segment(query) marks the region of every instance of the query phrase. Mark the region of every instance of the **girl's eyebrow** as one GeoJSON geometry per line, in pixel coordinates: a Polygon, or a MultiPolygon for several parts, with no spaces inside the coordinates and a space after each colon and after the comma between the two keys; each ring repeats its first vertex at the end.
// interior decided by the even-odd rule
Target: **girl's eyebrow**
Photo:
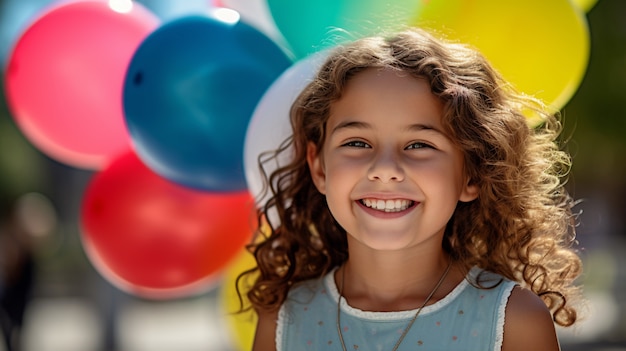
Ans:
{"type": "Polygon", "coordinates": [[[342,122],[337,125],[332,129],[331,134],[333,134],[339,130],[344,129],[372,129],[373,127],[369,124],[365,122],[357,121],[345,121],[343,122],[342,122]]]}
{"type": "MultiPolygon", "coordinates": [[[[330,133],[332,134],[342,129],[352,129],[350,128],[359,129],[373,129],[373,126],[368,123],[360,121],[344,121],[335,126],[330,133]]],[[[446,135],[442,131],[435,127],[431,125],[419,123],[409,125],[406,129],[409,131],[422,131],[424,130],[433,131],[443,135],[446,135]]]]}
{"type": "Polygon", "coordinates": [[[416,123],[418,124],[413,124],[409,126],[408,126],[407,130],[412,131],[420,131],[424,130],[433,131],[443,135],[445,135],[443,132],[436,127],[432,125],[426,124],[416,123]]]}

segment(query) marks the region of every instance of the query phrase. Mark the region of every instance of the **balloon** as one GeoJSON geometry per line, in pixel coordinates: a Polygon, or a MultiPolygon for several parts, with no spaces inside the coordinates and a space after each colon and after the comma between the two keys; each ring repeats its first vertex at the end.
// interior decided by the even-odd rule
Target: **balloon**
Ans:
{"type": "Polygon", "coordinates": [[[574,4],[581,8],[584,12],[588,12],[594,7],[598,0],[572,0],[574,4]]]}
{"type": "MultiPolygon", "coordinates": [[[[239,253],[235,259],[230,262],[224,271],[222,285],[220,292],[221,306],[229,324],[231,333],[232,333],[239,350],[251,350],[257,325],[258,317],[256,313],[251,309],[241,313],[241,306],[245,309],[251,306],[246,294],[258,276],[258,273],[254,273],[237,282],[237,279],[241,273],[257,266],[255,258],[248,250],[244,249],[239,253]],[[241,293],[242,300],[240,301],[237,291],[237,286],[241,293]]],[[[270,234],[270,229],[267,223],[263,223],[259,230],[266,235],[258,235],[255,240],[262,240],[265,236],[270,234]]]]}
{"type": "Polygon", "coordinates": [[[90,260],[103,276],[121,289],[137,295],[155,299],[181,297],[203,290],[212,285],[217,275],[229,261],[233,259],[249,240],[254,227],[252,198],[247,191],[227,194],[219,193],[197,192],[170,182],[157,175],[144,165],[134,153],[129,152],[115,160],[104,170],[96,174],[89,184],[83,199],[81,214],[83,244],[90,260]]]}
{"type": "Polygon", "coordinates": [[[144,38],[158,26],[159,19],[136,2],[124,12],[115,11],[106,1],[83,1],[79,2],[66,2],[48,9],[25,30],[18,40],[9,57],[5,81],[8,104],[17,125],[29,140],[40,150],[56,160],[78,168],[99,169],[116,156],[130,148],[130,140],[124,123],[122,107],[122,90],[125,73],[134,52],[144,38]]]}
{"type": "Polygon", "coordinates": [[[215,6],[220,6],[229,8],[235,10],[241,14],[242,19],[262,32],[282,46],[288,46],[285,40],[273,20],[268,8],[267,1],[263,0],[222,0],[215,2],[215,6]]]}
{"type": "Polygon", "coordinates": [[[417,0],[345,0],[341,1],[331,0],[267,0],[272,17],[278,28],[297,57],[302,58],[312,53],[328,48],[345,41],[386,31],[393,31],[404,27],[415,14],[421,2],[417,0]]]}
{"type": "MultiPolygon", "coordinates": [[[[236,288],[236,282],[239,275],[246,270],[256,267],[256,262],[251,254],[243,249],[236,258],[226,267],[219,298],[221,302],[220,305],[223,309],[224,315],[228,323],[232,338],[238,350],[251,350],[252,348],[258,318],[253,309],[239,313],[241,305],[236,288]]],[[[242,293],[243,303],[244,308],[250,306],[250,302],[245,296],[256,276],[256,275],[248,277],[244,280],[240,282],[239,287],[242,293]]]]}
{"type": "Polygon", "coordinates": [[[126,119],[134,145],[140,158],[154,171],[167,179],[191,188],[209,191],[240,191],[246,189],[243,165],[243,147],[245,131],[255,106],[265,90],[292,63],[285,53],[266,36],[239,20],[236,11],[218,8],[211,16],[186,16],[165,24],[150,35],[140,46],[131,60],[124,85],[123,104],[126,119]]]}
{"type": "Polygon", "coordinates": [[[423,3],[418,14],[411,23],[416,26],[431,28],[444,33],[450,38],[471,44],[480,50],[500,73],[520,91],[538,97],[556,109],[562,108],[576,91],[585,73],[589,58],[589,32],[585,15],[568,0],[556,0],[550,1],[538,0],[516,1],[481,0],[468,1],[460,0],[431,0],[423,3]]]}
{"type": "MultiPolygon", "coordinates": [[[[322,51],[297,62],[280,76],[263,95],[256,108],[251,119],[246,132],[244,148],[244,164],[246,180],[250,193],[255,197],[257,202],[265,202],[268,198],[261,195],[264,183],[259,166],[259,156],[266,152],[276,150],[284,140],[292,134],[289,115],[291,106],[299,94],[312,79],[327,56],[327,51],[322,51]]],[[[290,154],[282,154],[276,162],[265,164],[265,170],[268,175],[280,166],[286,165],[289,161],[290,154]]]]}

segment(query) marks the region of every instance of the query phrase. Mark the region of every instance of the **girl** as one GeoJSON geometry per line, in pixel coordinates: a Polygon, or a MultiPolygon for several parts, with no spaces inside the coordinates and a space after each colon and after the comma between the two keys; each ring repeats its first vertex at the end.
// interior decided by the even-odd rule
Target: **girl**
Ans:
{"type": "Polygon", "coordinates": [[[562,185],[571,161],[556,143],[561,124],[539,101],[515,92],[478,53],[462,45],[442,41],[421,30],[411,29],[392,37],[363,39],[339,48],[330,54],[313,81],[303,90],[291,109],[292,137],[273,156],[292,151],[292,162],[274,171],[266,181],[273,197],[260,210],[259,221],[269,221],[270,232],[265,239],[250,246],[259,267],[243,274],[258,275],[247,295],[259,317],[253,350],[559,350],[554,324],[569,326],[577,320],[571,301],[578,294],[573,282],[581,270],[581,261],[570,246],[574,236],[572,202],[562,185]],[[541,121],[538,127],[529,127],[529,120],[541,121]]]}

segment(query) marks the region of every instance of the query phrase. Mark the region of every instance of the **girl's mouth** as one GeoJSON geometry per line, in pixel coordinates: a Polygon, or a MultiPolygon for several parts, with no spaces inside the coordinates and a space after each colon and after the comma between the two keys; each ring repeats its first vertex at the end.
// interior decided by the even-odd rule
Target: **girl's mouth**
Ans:
{"type": "Polygon", "coordinates": [[[415,202],[411,200],[403,199],[390,199],[388,200],[369,198],[359,200],[361,204],[365,206],[379,211],[388,212],[400,212],[405,210],[409,208],[415,204],[415,202]]]}

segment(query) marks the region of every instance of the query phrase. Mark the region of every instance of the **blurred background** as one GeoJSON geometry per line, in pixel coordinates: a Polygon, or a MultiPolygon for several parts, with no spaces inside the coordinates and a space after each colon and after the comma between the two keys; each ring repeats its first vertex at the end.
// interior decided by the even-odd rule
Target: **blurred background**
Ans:
{"type": "MultiPolygon", "coordinates": [[[[192,296],[169,299],[148,299],[123,291],[102,277],[87,257],[81,240],[80,225],[81,204],[85,190],[95,172],[72,167],[48,157],[29,142],[13,120],[4,93],[0,98],[0,203],[3,221],[0,234],[0,292],[12,290],[5,297],[16,315],[22,315],[20,340],[23,351],[86,351],[235,350],[237,334],[232,332],[226,320],[220,293],[223,284],[217,278],[192,296]]],[[[579,87],[562,109],[568,149],[574,157],[574,165],[568,187],[573,196],[581,201],[577,208],[580,212],[577,238],[585,266],[581,279],[588,302],[582,322],[571,328],[559,330],[563,350],[626,350],[626,225],[626,0],[599,0],[586,13],[591,37],[589,64],[579,87]]],[[[46,0],[0,0],[0,57],[3,67],[7,65],[8,56],[19,35],[33,18],[53,2],[46,0]]],[[[192,0],[180,1],[138,0],[164,21],[181,16],[206,11],[209,2],[192,0]]],[[[6,346],[0,342],[0,351],[6,351],[6,346]]]]}

